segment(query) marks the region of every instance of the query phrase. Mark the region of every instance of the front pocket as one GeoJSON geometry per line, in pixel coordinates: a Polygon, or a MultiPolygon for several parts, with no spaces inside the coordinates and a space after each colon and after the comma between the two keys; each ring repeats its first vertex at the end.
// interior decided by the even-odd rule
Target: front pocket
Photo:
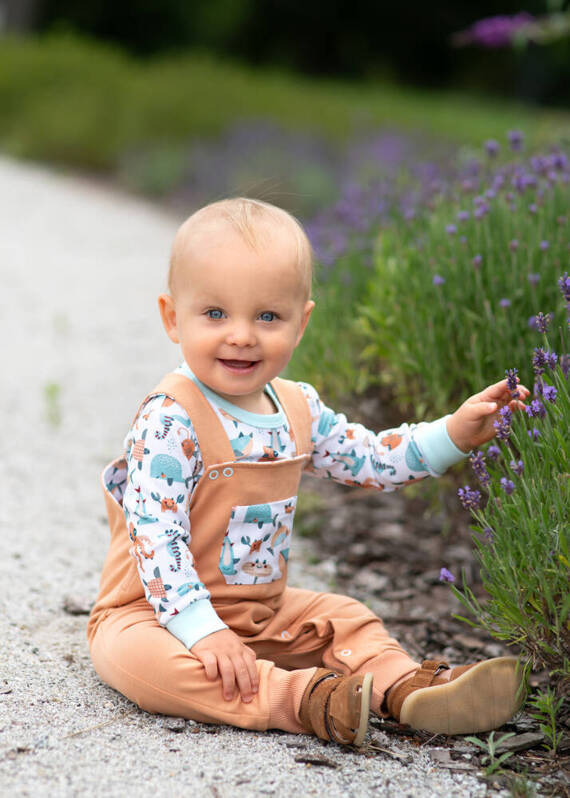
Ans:
{"type": "Polygon", "coordinates": [[[219,563],[219,568],[227,584],[258,584],[271,582],[281,578],[283,563],[287,563],[297,496],[265,504],[233,507],[229,523],[222,546],[219,563]]]}

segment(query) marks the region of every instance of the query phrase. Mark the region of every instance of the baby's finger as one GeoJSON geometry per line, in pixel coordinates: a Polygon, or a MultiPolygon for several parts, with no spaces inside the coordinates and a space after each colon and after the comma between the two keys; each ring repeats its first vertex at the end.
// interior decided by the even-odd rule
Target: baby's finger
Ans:
{"type": "Polygon", "coordinates": [[[235,673],[233,664],[226,655],[220,655],[218,659],[218,668],[222,681],[223,698],[228,701],[233,699],[235,691],[235,673]]]}
{"type": "Polygon", "coordinates": [[[259,679],[258,672],[256,664],[256,658],[254,653],[251,649],[247,649],[245,657],[246,665],[247,665],[251,683],[253,693],[257,693],[259,686],[259,679]]]}
{"type": "Polygon", "coordinates": [[[206,651],[199,656],[206,673],[206,677],[210,680],[215,680],[218,676],[218,663],[216,658],[214,654],[210,652],[206,651]]]}
{"type": "Polygon", "coordinates": [[[237,686],[243,701],[246,703],[252,701],[253,693],[250,675],[246,662],[243,658],[238,658],[234,663],[235,673],[237,680],[237,686]]]}

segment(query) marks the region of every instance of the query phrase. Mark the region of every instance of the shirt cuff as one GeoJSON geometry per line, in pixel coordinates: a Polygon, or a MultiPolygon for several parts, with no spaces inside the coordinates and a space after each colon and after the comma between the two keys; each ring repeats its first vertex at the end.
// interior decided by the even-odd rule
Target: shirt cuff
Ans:
{"type": "Polygon", "coordinates": [[[166,628],[189,649],[202,638],[217,631],[228,628],[219,617],[215,611],[209,599],[205,598],[193,602],[166,624],[166,628]]]}
{"type": "Polygon", "coordinates": [[[446,422],[449,417],[449,414],[433,422],[421,424],[416,427],[414,438],[430,470],[437,475],[441,475],[451,466],[463,460],[468,454],[459,449],[452,441],[447,431],[446,422]]]}

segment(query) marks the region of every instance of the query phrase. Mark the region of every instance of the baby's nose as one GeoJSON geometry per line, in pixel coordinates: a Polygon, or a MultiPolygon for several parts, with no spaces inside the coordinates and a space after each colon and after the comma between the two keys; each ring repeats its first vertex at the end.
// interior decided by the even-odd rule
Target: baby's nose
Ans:
{"type": "Polygon", "coordinates": [[[235,346],[253,346],[256,342],[254,326],[246,322],[235,322],[232,326],[228,333],[228,342],[235,346]]]}

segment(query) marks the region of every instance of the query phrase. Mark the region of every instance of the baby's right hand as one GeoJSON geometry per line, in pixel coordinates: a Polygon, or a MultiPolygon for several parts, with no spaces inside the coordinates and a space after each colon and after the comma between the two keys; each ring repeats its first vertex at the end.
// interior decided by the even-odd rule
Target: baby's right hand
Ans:
{"type": "Polygon", "coordinates": [[[250,703],[258,689],[258,675],[256,665],[256,655],[251,649],[241,642],[240,638],[228,628],[208,635],[195,643],[191,650],[194,655],[202,662],[208,679],[215,680],[219,674],[222,680],[222,687],[224,700],[233,700],[236,683],[242,699],[245,703],[250,703]]]}

